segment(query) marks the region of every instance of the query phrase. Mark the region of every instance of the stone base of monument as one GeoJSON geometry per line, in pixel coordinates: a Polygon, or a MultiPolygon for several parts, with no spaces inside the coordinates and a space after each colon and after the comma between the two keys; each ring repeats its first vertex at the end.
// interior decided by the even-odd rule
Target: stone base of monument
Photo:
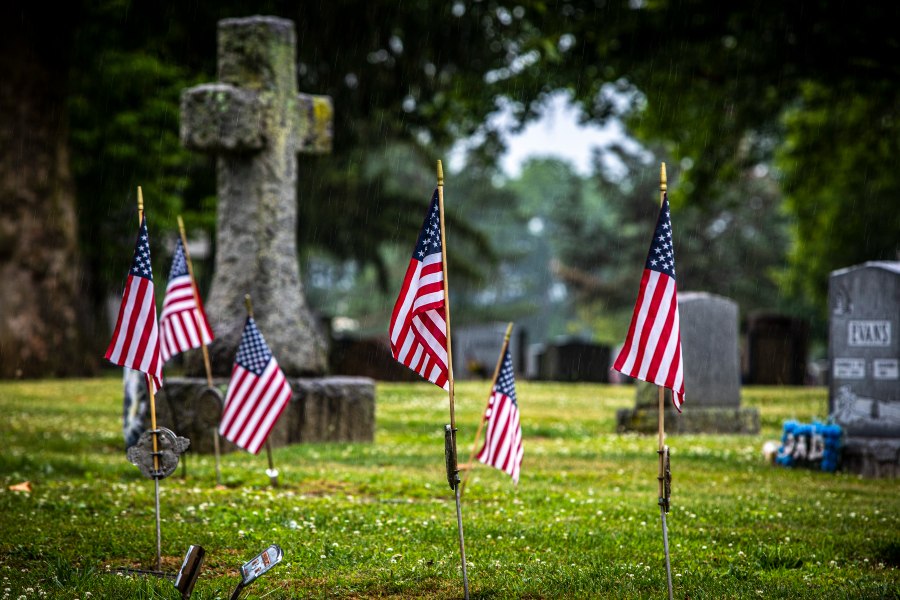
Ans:
{"type": "MultiPolygon", "coordinates": [[[[323,377],[319,378],[288,378],[293,391],[290,402],[270,433],[269,439],[273,447],[312,442],[374,442],[375,420],[375,385],[373,380],[365,377],[323,377]]],[[[207,388],[206,378],[170,378],[156,396],[157,424],[191,440],[191,452],[212,453],[214,449],[213,429],[218,426],[222,408],[214,394],[203,393],[207,388]]],[[[228,379],[214,379],[214,385],[224,400],[228,379]]],[[[223,453],[235,450],[236,446],[222,439],[220,449],[223,453]]]]}
{"type": "Polygon", "coordinates": [[[841,451],[841,470],[846,471],[873,478],[895,478],[900,477],[900,439],[894,438],[848,437],[843,440],[841,451]]]}
{"type": "MultiPolygon", "coordinates": [[[[759,412],[754,408],[742,408],[689,407],[685,405],[682,414],[670,408],[665,411],[664,427],[667,434],[715,433],[722,434],[755,434],[759,432],[760,426],[759,412]]],[[[658,433],[658,408],[637,407],[632,409],[621,409],[617,411],[617,433],[632,432],[652,434],[658,433]]]]}

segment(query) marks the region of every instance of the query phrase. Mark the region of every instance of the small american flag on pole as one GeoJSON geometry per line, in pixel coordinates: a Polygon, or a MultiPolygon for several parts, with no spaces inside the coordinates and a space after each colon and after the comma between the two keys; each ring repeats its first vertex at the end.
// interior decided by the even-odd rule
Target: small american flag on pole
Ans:
{"type": "Polygon", "coordinates": [[[152,378],[154,386],[158,389],[161,385],[162,377],[162,363],[160,359],[157,317],[155,301],[149,241],[146,218],[142,218],[131,267],[127,279],[112,339],[105,353],[105,358],[114,364],[143,372],[152,378]]]}
{"type": "Polygon", "coordinates": [[[292,394],[289,384],[252,318],[248,316],[238,350],[227,392],[219,431],[225,438],[252,453],[258,453],[275,423],[288,404],[292,394]]]}
{"type": "Polygon", "coordinates": [[[502,364],[492,389],[492,394],[484,416],[485,424],[485,444],[476,457],[479,461],[503,471],[512,477],[514,482],[518,482],[523,454],[522,433],[514,380],[512,360],[507,346],[502,360],[502,364]]]}
{"type": "Polygon", "coordinates": [[[163,363],[167,362],[173,355],[211,343],[213,336],[198,294],[195,298],[193,281],[190,276],[182,242],[180,238],[176,245],[160,319],[160,351],[163,363]]]}
{"type": "Polygon", "coordinates": [[[675,263],[669,202],[666,195],[663,199],[654,235],[644,269],[630,327],[623,347],[614,363],[614,368],[626,375],[672,389],[674,406],[680,413],[684,397],[684,384],[682,355],[675,274],[675,263]]]}
{"type": "Polygon", "coordinates": [[[442,258],[442,245],[438,189],[434,193],[405,276],[401,290],[393,310],[389,328],[392,354],[396,360],[442,388],[449,390],[449,370],[448,365],[444,278],[442,258]]]}

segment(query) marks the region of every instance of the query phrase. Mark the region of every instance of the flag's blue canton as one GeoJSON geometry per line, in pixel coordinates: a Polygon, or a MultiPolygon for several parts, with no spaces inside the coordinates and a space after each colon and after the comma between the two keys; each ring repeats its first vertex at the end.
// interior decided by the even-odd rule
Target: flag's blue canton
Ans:
{"type": "Polygon", "coordinates": [[[495,387],[497,391],[509,397],[514,404],[517,404],[514,381],[513,368],[512,362],[508,347],[507,347],[502,364],[501,369],[498,375],[495,387]]]}
{"type": "Polygon", "coordinates": [[[428,213],[426,215],[413,255],[414,259],[421,261],[428,255],[440,252],[442,248],[438,191],[439,190],[435,189],[428,213]]]}
{"type": "Polygon", "coordinates": [[[665,195],[660,212],[654,236],[649,251],[645,268],[666,274],[675,278],[675,265],[674,250],[672,242],[672,231],[668,198],[665,195]]]}
{"type": "Polygon", "coordinates": [[[169,281],[170,281],[176,278],[188,275],[187,264],[181,239],[179,239],[176,245],[169,277],[169,281]]]}
{"type": "Polygon", "coordinates": [[[248,317],[236,358],[236,362],[242,366],[243,368],[252,372],[256,375],[260,376],[272,358],[272,355],[253,319],[248,317]]]}
{"type": "Polygon", "coordinates": [[[131,275],[143,277],[152,281],[152,273],[148,231],[146,223],[146,218],[143,218],[139,230],[139,234],[131,268],[129,272],[131,275]]]}

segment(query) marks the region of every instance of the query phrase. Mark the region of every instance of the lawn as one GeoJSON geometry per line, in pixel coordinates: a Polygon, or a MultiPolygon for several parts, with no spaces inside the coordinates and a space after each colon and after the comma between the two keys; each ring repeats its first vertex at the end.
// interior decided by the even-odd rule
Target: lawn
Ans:
{"type": "MultiPolygon", "coordinates": [[[[215,487],[213,457],[190,455],[186,480],[179,471],[161,483],[163,568],[175,573],[190,543],[202,545],[208,553],[192,598],[228,598],[238,580],[237,567],[273,542],[284,548],[284,561],[246,589],[242,598],[462,597],[454,502],[443,471],[443,424],[448,421],[446,394],[428,384],[378,384],[375,444],[314,444],[275,449],[274,460],[281,473],[281,488],[269,488],[265,454],[234,453],[223,457],[224,491],[215,487]]],[[[828,395],[823,388],[744,388],[743,403],[761,411],[763,430],[758,436],[672,436],[673,507],[668,517],[675,597],[684,598],[900,598],[900,490],[897,481],[771,467],[762,460],[762,442],[779,438],[783,420],[824,418],[828,395]]],[[[656,437],[614,434],[616,409],[633,405],[631,387],[520,382],[517,389],[523,418],[525,457],[518,490],[503,473],[480,465],[470,479],[463,503],[469,581],[474,598],[665,598],[666,584],[656,491],[656,437]]],[[[116,573],[119,567],[154,569],[156,544],[152,483],[125,459],[121,431],[121,380],[109,379],[0,383],[0,600],[24,598],[179,598],[170,580],[116,573]],[[30,480],[32,493],[10,491],[8,486],[30,480]]],[[[484,382],[458,384],[457,403],[461,462],[466,461],[488,388],[484,382]]]]}

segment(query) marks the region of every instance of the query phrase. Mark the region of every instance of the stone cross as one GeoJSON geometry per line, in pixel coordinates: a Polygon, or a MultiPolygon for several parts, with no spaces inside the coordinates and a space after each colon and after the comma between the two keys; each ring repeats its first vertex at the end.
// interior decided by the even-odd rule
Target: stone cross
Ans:
{"type": "Polygon", "coordinates": [[[329,97],[298,94],[295,63],[296,39],[293,21],[270,17],[255,17],[221,20],[218,25],[218,82],[186,89],[181,96],[181,140],[184,147],[216,154],[218,204],[215,270],[206,308],[216,338],[209,348],[214,375],[229,376],[245,320],[244,295],[252,295],[257,323],[281,368],[291,377],[323,374],[326,366],[326,345],[304,300],[296,249],[297,192],[297,153],[329,153],[332,139],[332,105],[329,97]]]}

